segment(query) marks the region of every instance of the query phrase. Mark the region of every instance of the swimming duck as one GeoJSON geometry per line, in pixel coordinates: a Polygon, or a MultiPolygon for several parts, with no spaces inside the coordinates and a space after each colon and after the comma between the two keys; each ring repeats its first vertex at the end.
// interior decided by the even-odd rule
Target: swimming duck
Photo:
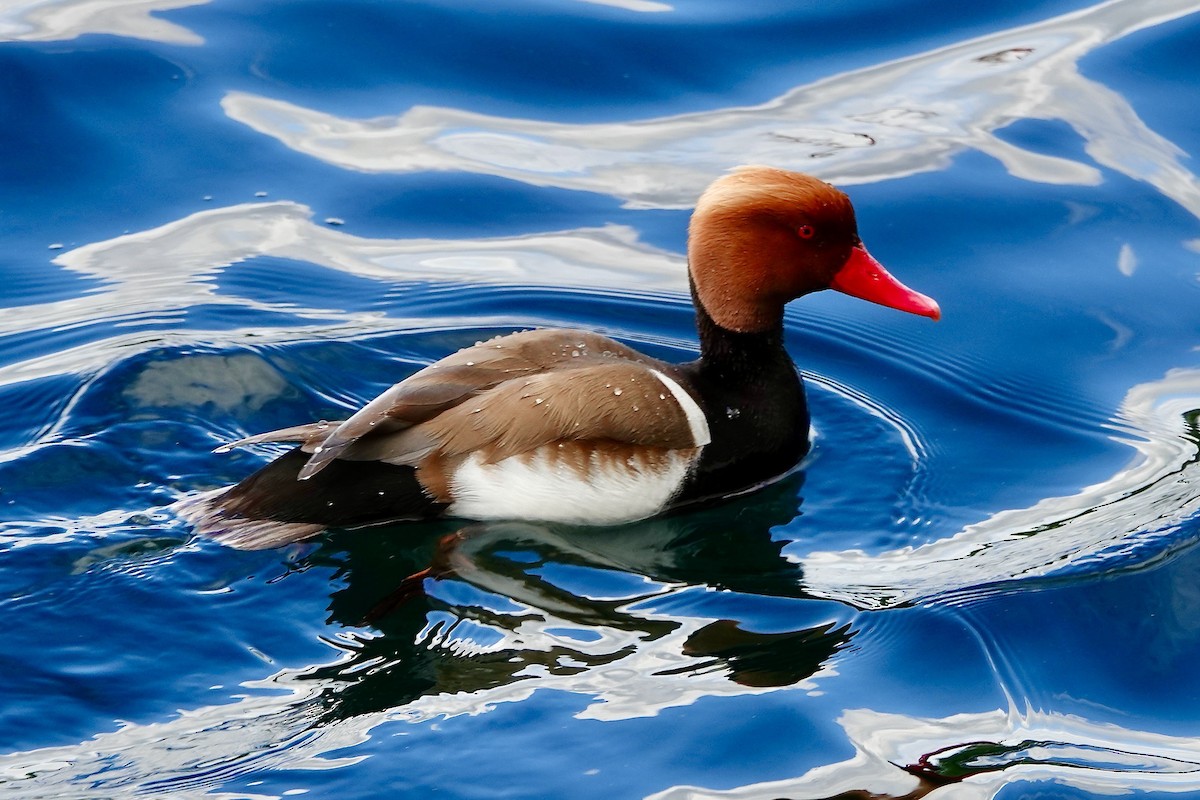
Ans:
{"type": "Polygon", "coordinates": [[[801,378],[784,347],[783,308],[790,300],[826,288],[936,320],[941,316],[937,302],[897,282],[868,252],[859,237],[853,208],[846,194],[815,177],[763,166],[742,167],[716,180],[697,201],[688,233],[689,272],[700,344],[700,359],[679,365],[660,361],[604,336],[583,330],[537,329],[506,335],[457,351],[396,384],[341,423],[318,422],[252,436],[220,447],[218,451],[265,442],[296,442],[298,446],[234,486],[197,498],[187,510],[198,531],[240,548],[268,548],[308,538],[325,529],[437,518],[520,519],[595,525],[623,524],[685,506],[742,494],[777,480],[794,469],[808,450],[810,422],[801,378]]]}

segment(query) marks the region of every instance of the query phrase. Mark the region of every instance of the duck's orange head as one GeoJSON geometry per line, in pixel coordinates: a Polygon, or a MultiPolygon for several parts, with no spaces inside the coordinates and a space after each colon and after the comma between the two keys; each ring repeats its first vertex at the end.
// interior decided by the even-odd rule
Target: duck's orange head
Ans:
{"type": "Polygon", "coordinates": [[[853,207],[847,195],[830,185],[809,175],[761,166],[741,167],[713,182],[698,200],[689,228],[689,268],[697,299],[718,325],[737,332],[759,332],[779,326],[785,303],[805,294],[829,288],[904,311],[938,319],[941,313],[935,300],[909,289],[890,275],[866,250],[859,236],[853,207]]]}

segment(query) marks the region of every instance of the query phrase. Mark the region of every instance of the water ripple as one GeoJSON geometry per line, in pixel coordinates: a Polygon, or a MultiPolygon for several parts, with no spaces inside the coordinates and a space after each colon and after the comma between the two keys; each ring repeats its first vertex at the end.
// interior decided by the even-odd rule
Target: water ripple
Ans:
{"type": "Polygon", "coordinates": [[[204,39],[188,29],[157,17],[152,13],[204,4],[210,0],[71,0],[19,0],[14,3],[6,3],[0,14],[0,41],[45,41],[68,40],[87,34],[107,34],[184,45],[201,45],[204,39]]]}
{"type": "MultiPolygon", "coordinates": [[[[538,285],[612,287],[637,286],[641,292],[682,291],[687,285],[682,257],[641,244],[631,229],[618,226],[483,240],[363,239],[312,222],[312,210],[296,203],[280,202],[249,204],[199,212],[160,227],[77,248],[54,258],[57,265],[101,282],[103,288],[78,298],[8,309],[0,320],[0,344],[38,339],[40,356],[0,364],[0,386],[67,373],[88,374],[119,355],[170,342],[218,341],[232,343],[260,336],[266,341],[296,341],[317,336],[358,336],[406,327],[401,317],[370,308],[346,311],[330,307],[328,299],[306,294],[308,306],[293,296],[285,300],[218,291],[224,271],[253,257],[290,259],[377,282],[460,281],[538,285]],[[163,318],[184,324],[201,309],[222,306],[253,311],[253,327],[228,326],[208,331],[162,328],[163,318]],[[69,328],[76,345],[45,347],[45,339],[69,328]],[[79,331],[93,325],[109,335],[99,341],[85,341],[79,331]],[[128,330],[110,334],[113,320],[146,326],[147,332],[128,330]]],[[[420,313],[407,327],[453,325],[446,317],[420,313]]]]}
{"type": "Polygon", "coordinates": [[[960,714],[941,719],[919,719],[861,709],[846,711],[839,720],[856,751],[852,759],[819,767],[798,778],[748,785],[728,790],[710,790],[683,785],[650,796],[645,800],[776,800],[781,797],[798,798],[869,797],[879,800],[913,800],[929,795],[985,800],[996,797],[1008,785],[1020,782],[1074,787],[1099,794],[1125,794],[1133,791],[1193,794],[1200,790],[1200,746],[1195,739],[1169,736],[1046,712],[960,714]]]}
{"type": "Polygon", "coordinates": [[[865,608],[884,608],[941,598],[949,600],[965,590],[967,598],[1017,580],[1027,581],[1074,570],[1128,566],[1130,556],[1146,546],[1163,548],[1181,523],[1200,513],[1200,492],[1195,491],[1200,471],[1200,440],[1196,420],[1200,412],[1200,370],[1175,369],[1158,381],[1135,386],[1127,395],[1118,416],[1120,428],[1139,430],[1139,438],[1113,437],[1137,451],[1133,459],[1116,474],[1071,496],[1046,498],[1027,508],[1005,510],[937,542],[875,554],[856,551],[810,553],[800,559],[807,587],[818,596],[834,598],[865,608]]]}
{"type": "Polygon", "coordinates": [[[1149,128],[1121,95],[1081,74],[1077,65],[1088,53],[1137,32],[1200,11],[1196,0],[1109,0],[1078,11],[798,87],[760,106],[724,109],[628,122],[578,125],[497,117],[459,109],[417,106],[396,117],[355,120],[244,92],[229,92],[221,103],[228,116],[305,154],[355,171],[463,171],[505,177],[531,184],[599,192],[621,198],[631,207],[687,207],[714,176],[739,163],[764,163],[811,172],[838,184],[870,183],[945,168],[955,155],[970,148],[998,159],[1013,177],[1045,183],[1095,185],[1102,177],[1094,165],[1022,149],[996,134],[1017,119],[1065,120],[1084,140],[1087,153],[1099,164],[1148,183],[1200,217],[1200,190],[1178,147],[1149,128]]]}

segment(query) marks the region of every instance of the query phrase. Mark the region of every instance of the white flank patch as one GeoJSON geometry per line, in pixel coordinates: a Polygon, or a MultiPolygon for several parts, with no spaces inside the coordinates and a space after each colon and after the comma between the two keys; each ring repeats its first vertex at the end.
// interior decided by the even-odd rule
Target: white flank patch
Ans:
{"type": "Polygon", "coordinates": [[[665,463],[652,467],[635,457],[622,461],[607,455],[594,455],[588,473],[582,474],[569,464],[552,457],[554,444],[540,448],[530,457],[511,457],[493,464],[485,464],[479,455],[472,455],[456,470],[450,482],[455,501],[447,511],[450,515],[473,519],[517,519],[580,524],[607,525],[629,522],[650,517],[662,510],[678,490],[697,456],[694,451],[669,452],[665,463]]]}
{"type": "Polygon", "coordinates": [[[652,374],[668,389],[679,405],[685,412],[693,438],[694,446],[703,447],[711,442],[711,435],[705,414],[695,400],[678,383],[659,371],[651,369],[652,374]]]}

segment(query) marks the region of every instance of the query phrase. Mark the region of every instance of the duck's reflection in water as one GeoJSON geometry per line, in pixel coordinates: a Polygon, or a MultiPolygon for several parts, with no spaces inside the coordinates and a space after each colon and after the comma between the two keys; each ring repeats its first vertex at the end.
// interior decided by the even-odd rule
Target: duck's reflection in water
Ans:
{"type": "Polygon", "coordinates": [[[430,525],[422,528],[422,547],[397,548],[396,538],[412,528],[337,534],[309,560],[337,559],[345,586],[332,597],[331,620],[353,628],[368,623],[372,629],[351,635],[354,650],[348,659],[310,672],[311,677],[343,684],[327,714],[337,718],[402,707],[423,697],[477,694],[480,702],[503,700],[508,684],[524,691],[551,687],[588,694],[601,701],[584,715],[606,717],[637,716],[713,694],[757,693],[810,680],[851,639],[850,612],[838,604],[812,600],[816,614],[797,614],[804,625],[781,630],[776,619],[765,626],[739,617],[737,597],[748,594],[804,600],[798,569],[780,555],[785,541],[773,539],[771,530],[796,518],[800,477],[793,477],[767,490],[699,514],[684,513],[611,529],[510,522],[473,524],[449,533],[430,525]]]}

